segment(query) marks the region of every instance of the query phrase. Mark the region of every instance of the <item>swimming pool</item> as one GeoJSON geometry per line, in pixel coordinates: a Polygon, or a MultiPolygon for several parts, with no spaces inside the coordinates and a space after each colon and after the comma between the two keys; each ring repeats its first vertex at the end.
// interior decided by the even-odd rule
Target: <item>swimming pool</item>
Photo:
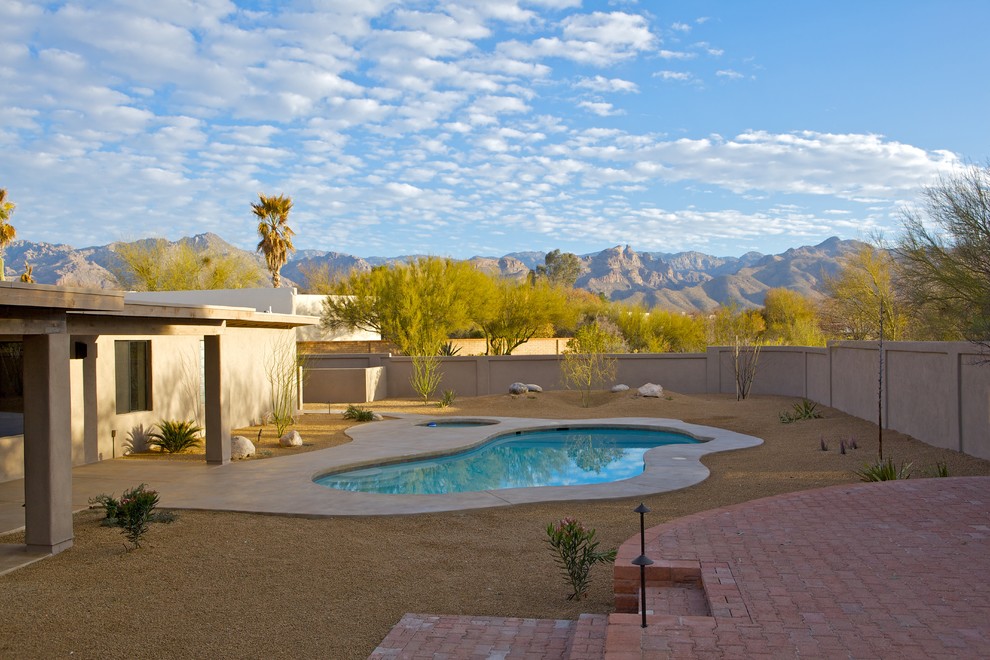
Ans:
{"type": "Polygon", "coordinates": [[[392,494],[447,494],[519,488],[600,484],[632,478],[643,473],[645,452],[657,447],[676,444],[695,444],[700,441],[687,434],[653,428],[602,426],[580,426],[520,431],[499,436],[478,447],[451,455],[322,475],[313,480],[317,484],[338,490],[392,494]]]}

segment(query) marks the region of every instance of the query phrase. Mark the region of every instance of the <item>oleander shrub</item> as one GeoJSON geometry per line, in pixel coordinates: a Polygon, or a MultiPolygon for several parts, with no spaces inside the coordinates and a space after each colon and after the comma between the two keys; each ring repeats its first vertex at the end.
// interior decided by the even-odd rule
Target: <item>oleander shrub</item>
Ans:
{"type": "Polygon", "coordinates": [[[596,564],[614,561],[616,554],[615,549],[603,552],[598,551],[599,541],[595,540],[596,530],[585,528],[577,519],[565,518],[555,523],[550,523],[547,528],[547,542],[555,556],[554,560],[562,570],[566,582],[573,592],[567,596],[567,600],[580,600],[587,596],[591,568],[596,564]]]}

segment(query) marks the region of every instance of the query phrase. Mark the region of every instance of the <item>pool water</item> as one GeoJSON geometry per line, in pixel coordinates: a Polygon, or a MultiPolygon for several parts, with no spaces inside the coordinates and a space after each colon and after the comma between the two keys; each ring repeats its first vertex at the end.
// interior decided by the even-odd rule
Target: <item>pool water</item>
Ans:
{"type": "Polygon", "coordinates": [[[447,456],[354,470],[321,476],[314,482],[335,489],[362,492],[396,494],[437,494],[545,486],[582,485],[610,482],[637,476],[645,470],[644,455],[649,449],[665,445],[698,443],[696,439],[684,434],[660,430],[625,427],[578,427],[562,429],[543,429],[500,436],[474,449],[447,456]]]}

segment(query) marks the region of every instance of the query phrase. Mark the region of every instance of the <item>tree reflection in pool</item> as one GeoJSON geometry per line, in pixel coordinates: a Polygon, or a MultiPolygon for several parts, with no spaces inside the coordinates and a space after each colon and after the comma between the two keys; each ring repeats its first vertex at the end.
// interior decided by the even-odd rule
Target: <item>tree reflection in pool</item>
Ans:
{"type": "Polygon", "coordinates": [[[696,439],[684,434],[662,430],[627,427],[574,427],[566,429],[544,429],[501,436],[478,447],[458,454],[324,475],[315,479],[315,483],[335,489],[362,492],[394,494],[438,494],[542,486],[581,485],[610,482],[637,476],[644,471],[644,454],[650,449],[663,445],[698,443],[696,439]]]}

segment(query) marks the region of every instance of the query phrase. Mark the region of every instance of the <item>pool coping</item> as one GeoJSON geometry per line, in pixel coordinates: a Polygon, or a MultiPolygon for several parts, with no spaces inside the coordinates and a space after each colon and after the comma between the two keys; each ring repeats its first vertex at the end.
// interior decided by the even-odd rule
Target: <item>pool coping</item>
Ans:
{"type": "Polygon", "coordinates": [[[402,414],[383,421],[363,423],[346,430],[352,442],[326,449],[290,456],[207,467],[194,481],[183,478],[162,490],[162,507],[273,513],[308,516],[392,515],[464,510],[553,501],[575,501],[634,497],[680,489],[702,482],[710,472],[699,460],[707,454],[762,445],[762,439],[719,428],[686,423],[676,419],[637,417],[579,419],[553,419],[474,416],[470,418],[498,420],[494,425],[450,428],[417,426],[425,421],[450,418],[402,414]],[[706,441],[695,444],[664,445],[647,451],[645,473],[629,479],[601,484],[520,488],[434,495],[402,495],[363,493],[338,490],[315,484],[314,477],[330,472],[377,464],[449,454],[480,445],[495,436],[519,430],[605,425],[657,428],[685,433],[706,441]]]}

